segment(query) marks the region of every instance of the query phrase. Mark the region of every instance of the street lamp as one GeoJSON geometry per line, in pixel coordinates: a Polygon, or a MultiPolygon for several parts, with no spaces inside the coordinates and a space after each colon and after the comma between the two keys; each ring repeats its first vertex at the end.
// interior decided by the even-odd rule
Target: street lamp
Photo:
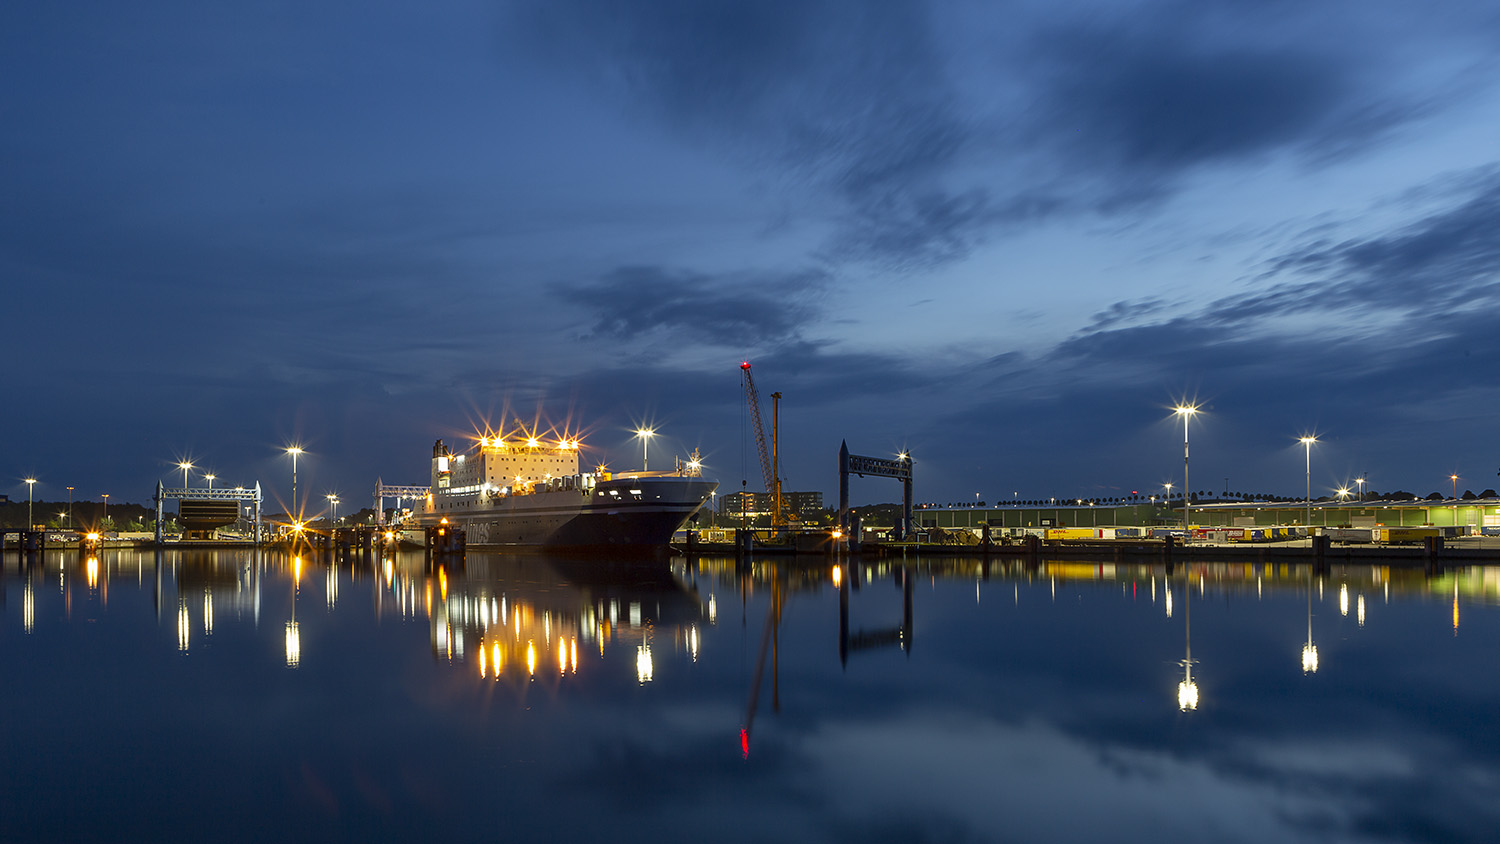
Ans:
{"type": "Polygon", "coordinates": [[[1311,445],[1317,441],[1315,436],[1308,435],[1300,438],[1299,441],[1305,446],[1306,458],[1306,523],[1310,535],[1311,532],[1311,520],[1310,513],[1311,509],[1310,486],[1310,451],[1311,445]]]}
{"type": "Polygon", "coordinates": [[[205,477],[208,483],[208,488],[211,489],[212,487],[212,483],[216,478],[215,474],[210,473],[205,475],[205,477]]]}
{"type": "Polygon", "coordinates": [[[104,523],[107,519],[107,505],[110,494],[102,494],[103,504],[103,515],[102,513],[100,528],[104,529],[104,523]]]}
{"type": "Polygon", "coordinates": [[[1360,501],[1363,502],[1364,498],[1363,488],[1366,478],[1362,476],[1355,479],[1358,489],[1358,493],[1360,501]]]}
{"type": "Polygon", "coordinates": [[[71,529],[73,525],[73,495],[74,487],[70,486],[66,488],[69,494],[68,523],[68,527],[71,529]]]}
{"type": "Polygon", "coordinates": [[[28,487],[28,520],[27,529],[30,530],[34,528],[34,519],[32,513],[32,492],[37,479],[33,478],[26,478],[24,480],[28,487]]]}
{"type": "Polygon", "coordinates": [[[336,523],[337,518],[336,516],[339,499],[337,495],[330,493],[324,497],[330,502],[332,509],[332,520],[336,523]]]}
{"type": "Polygon", "coordinates": [[[297,457],[305,452],[299,446],[289,446],[284,451],[292,457],[292,500],[291,507],[297,508],[297,457]]]}
{"type": "Polygon", "coordinates": [[[185,491],[188,486],[188,473],[190,469],[194,468],[190,462],[186,461],[180,461],[178,467],[183,470],[184,483],[183,487],[185,491]]]}
{"type": "Polygon", "coordinates": [[[1176,414],[1182,417],[1184,434],[1184,530],[1190,530],[1190,485],[1188,477],[1188,431],[1189,421],[1198,411],[1197,406],[1179,405],[1173,410],[1176,414]]]}
{"type": "Polygon", "coordinates": [[[1458,497],[1456,491],[1456,483],[1459,477],[1456,473],[1449,476],[1453,486],[1453,498],[1454,504],[1452,505],[1453,513],[1453,524],[1456,528],[1458,522],[1457,505],[1458,497]]]}
{"type": "Polygon", "coordinates": [[[634,434],[642,440],[643,446],[643,472],[648,470],[648,450],[649,440],[655,433],[654,429],[644,428],[638,428],[634,434]]]}

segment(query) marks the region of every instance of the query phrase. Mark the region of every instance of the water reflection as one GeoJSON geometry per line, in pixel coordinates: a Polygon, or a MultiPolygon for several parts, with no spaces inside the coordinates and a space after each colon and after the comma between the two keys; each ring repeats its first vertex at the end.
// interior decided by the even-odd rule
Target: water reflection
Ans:
{"type": "Polygon", "coordinates": [[[1491,569],[1421,570],[1196,563],[1176,567],[1065,563],[1030,566],[981,560],[751,562],[704,559],[635,568],[567,558],[481,555],[433,566],[416,553],[340,561],[250,551],[127,553],[106,549],[96,559],[48,555],[31,565],[4,558],[2,625],[12,631],[0,701],[37,722],[8,752],[29,765],[13,804],[35,839],[109,838],[106,820],[62,828],[64,783],[105,782],[114,814],[182,812],[248,818],[243,836],[385,839],[476,838],[502,821],[518,831],[574,840],[611,834],[629,841],[689,817],[717,839],[1163,840],[1481,840],[1500,818],[1487,783],[1500,781],[1500,735],[1492,704],[1500,683],[1487,668],[1500,620],[1500,580],[1491,569]],[[49,752],[41,736],[71,732],[82,752],[49,752]],[[145,756],[162,772],[157,782],[134,775],[145,756]],[[230,779],[263,784],[248,792],[210,786],[230,779]]]}
{"type": "MultiPolygon", "coordinates": [[[[1184,627],[1184,658],[1179,662],[1184,670],[1184,679],[1179,683],[1177,700],[1180,711],[1197,710],[1199,697],[1198,687],[1192,676],[1192,667],[1195,662],[1191,654],[1191,610],[1190,589],[1185,588],[1184,627]]],[[[1190,570],[1184,569],[1184,578],[1191,579],[1190,570]]]]}

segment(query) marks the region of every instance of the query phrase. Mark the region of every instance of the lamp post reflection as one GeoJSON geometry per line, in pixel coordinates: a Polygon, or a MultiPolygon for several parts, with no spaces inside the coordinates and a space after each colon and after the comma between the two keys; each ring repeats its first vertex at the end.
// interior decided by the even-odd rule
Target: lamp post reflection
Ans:
{"type": "Polygon", "coordinates": [[[1312,608],[1311,604],[1312,594],[1312,566],[1308,565],[1307,569],[1308,573],[1307,608],[1307,641],[1302,650],[1302,670],[1306,673],[1315,673],[1318,669],[1318,655],[1316,647],[1313,642],[1312,629],[1312,608]]]}
{"type": "Polygon", "coordinates": [[[1196,662],[1191,656],[1190,615],[1191,599],[1191,571],[1185,566],[1184,611],[1185,633],[1185,657],[1179,663],[1185,670],[1184,679],[1178,684],[1178,703],[1180,711],[1196,710],[1199,698],[1198,688],[1191,674],[1191,667],[1196,662]]]}
{"type": "Polygon", "coordinates": [[[179,650],[185,654],[189,649],[191,630],[190,614],[184,597],[179,597],[179,602],[177,622],[178,642],[179,650]]]}
{"type": "Polygon", "coordinates": [[[293,569],[294,581],[291,611],[291,618],[286,622],[285,631],[285,649],[286,663],[289,668],[297,668],[300,663],[300,632],[298,623],[295,617],[297,594],[300,589],[300,576],[302,564],[301,556],[296,556],[293,561],[293,569]]]}
{"type": "Polygon", "coordinates": [[[35,596],[31,579],[27,578],[24,582],[23,589],[22,611],[24,632],[29,635],[33,632],[35,621],[35,596]]]}

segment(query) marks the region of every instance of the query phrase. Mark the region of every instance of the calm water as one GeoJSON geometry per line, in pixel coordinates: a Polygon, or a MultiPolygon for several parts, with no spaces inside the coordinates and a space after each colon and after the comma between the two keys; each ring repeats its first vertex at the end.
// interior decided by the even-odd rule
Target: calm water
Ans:
{"type": "Polygon", "coordinates": [[[550,558],[473,554],[463,566],[429,570],[419,555],[355,566],[236,551],[107,552],[93,564],[56,553],[29,567],[6,555],[0,628],[0,840],[361,840],[858,841],[1491,841],[1500,825],[1500,570],[1472,569],[1429,578],[1418,572],[1207,565],[1174,570],[1073,565],[1025,567],[950,560],[842,568],[706,561],[643,569],[550,558]],[[1197,709],[1179,708],[1187,667],[1197,688],[1197,709]]]}

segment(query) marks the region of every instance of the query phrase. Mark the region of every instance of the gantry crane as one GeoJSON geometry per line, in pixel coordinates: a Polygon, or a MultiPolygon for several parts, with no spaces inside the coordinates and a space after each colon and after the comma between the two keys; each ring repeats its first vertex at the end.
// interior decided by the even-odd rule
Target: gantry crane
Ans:
{"type": "Polygon", "coordinates": [[[751,363],[743,361],[741,367],[746,398],[753,426],[764,478],[766,491],[772,496],[772,526],[783,527],[789,519],[783,508],[780,479],[778,475],[779,459],[777,452],[779,436],[779,392],[772,393],[773,403],[773,426],[771,451],[768,453],[758,394],[751,371],[751,363]]]}

